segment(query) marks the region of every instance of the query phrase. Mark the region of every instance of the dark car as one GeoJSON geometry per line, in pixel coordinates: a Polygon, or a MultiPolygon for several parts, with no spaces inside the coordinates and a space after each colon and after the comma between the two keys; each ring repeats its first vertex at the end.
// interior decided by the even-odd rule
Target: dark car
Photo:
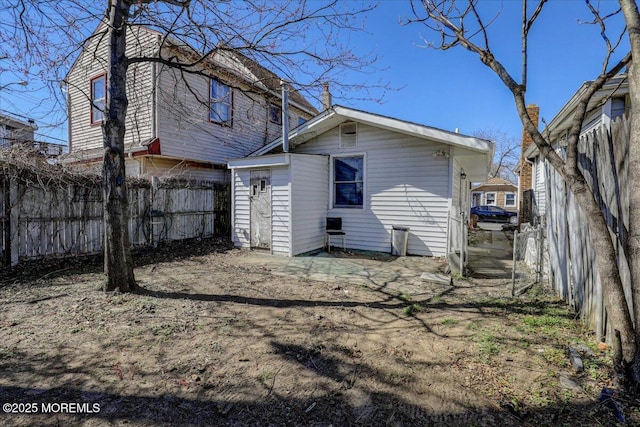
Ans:
{"type": "Polygon", "coordinates": [[[517,212],[512,212],[496,206],[481,205],[471,208],[471,214],[476,215],[480,221],[512,222],[516,221],[517,217],[517,212]]]}

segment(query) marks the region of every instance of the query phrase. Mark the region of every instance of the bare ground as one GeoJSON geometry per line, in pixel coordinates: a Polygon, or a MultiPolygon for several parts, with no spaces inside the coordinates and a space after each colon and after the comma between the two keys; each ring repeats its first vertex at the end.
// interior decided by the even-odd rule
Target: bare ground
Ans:
{"type": "MultiPolygon", "coordinates": [[[[340,254],[293,260],[230,249],[214,240],[167,246],[138,254],[136,276],[142,288],[138,294],[106,294],[96,290],[103,281],[98,260],[31,266],[4,275],[0,287],[0,403],[14,403],[10,411],[38,410],[36,414],[0,413],[1,425],[159,426],[164,425],[256,426],[350,426],[503,425],[508,426],[615,425],[615,413],[596,401],[602,387],[610,386],[609,350],[599,350],[593,336],[579,326],[569,309],[539,286],[517,300],[508,297],[508,281],[491,279],[459,279],[451,286],[420,281],[422,271],[436,272],[443,266],[436,260],[392,258],[373,254],[340,254]],[[77,413],[42,413],[45,404],[62,403],[90,404],[77,413]],[[575,372],[567,357],[568,346],[577,346],[585,364],[584,372],[575,372]]],[[[618,397],[629,424],[640,423],[637,402],[618,397]]],[[[48,412],[60,412],[55,405],[48,412]]]]}

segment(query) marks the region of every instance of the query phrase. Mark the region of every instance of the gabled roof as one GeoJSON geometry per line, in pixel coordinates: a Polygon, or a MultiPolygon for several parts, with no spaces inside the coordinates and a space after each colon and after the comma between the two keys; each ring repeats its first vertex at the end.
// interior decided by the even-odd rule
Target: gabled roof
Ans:
{"type": "MultiPolygon", "coordinates": [[[[566,103],[549,123],[544,130],[543,135],[549,134],[552,141],[554,141],[558,132],[563,131],[569,128],[575,111],[580,100],[593,81],[588,81],[583,83],[570,99],[566,103]]],[[[598,108],[613,95],[625,95],[629,90],[626,72],[617,75],[605,83],[602,88],[595,93],[588,102],[587,115],[596,108],[598,108]]]]}
{"type": "MultiPolygon", "coordinates": [[[[367,124],[372,126],[421,138],[481,153],[493,153],[493,145],[490,141],[411,122],[405,121],[390,117],[366,112],[338,105],[333,106],[289,132],[289,143],[292,148],[306,142],[346,121],[354,121],[367,124]]],[[[263,155],[282,146],[282,137],[280,137],[249,155],[253,156],[263,155]]]]}
{"type": "MultiPolygon", "coordinates": [[[[250,86],[257,87],[274,97],[281,98],[280,79],[276,74],[252,59],[233,49],[215,49],[202,65],[225,72],[241,79],[250,86]]],[[[318,114],[318,110],[303,96],[297,91],[290,89],[289,94],[289,100],[291,104],[311,115],[318,114]]],[[[202,55],[186,43],[175,40],[170,35],[167,39],[167,46],[174,48],[186,54],[202,55]]],[[[135,25],[134,29],[146,31],[163,37],[163,34],[153,29],[143,26],[135,25]]],[[[95,37],[106,25],[106,21],[102,20],[89,38],[95,37]]],[[[83,49],[74,62],[65,76],[66,80],[78,62],[84,51],[83,49]]]]}
{"type": "MultiPolygon", "coordinates": [[[[292,150],[297,146],[301,145],[347,121],[353,121],[382,129],[407,135],[427,141],[441,143],[454,148],[452,154],[458,161],[468,177],[473,181],[485,179],[491,164],[494,152],[494,144],[490,141],[419,124],[409,122],[386,116],[366,112],[338,105],[335,105],[289,132],[289,145],[292,150]]],[[[250,154],[250,156],[260,156],[272,152],[276,152],[282,145],[282,137],[279,138],[250,154]]]]}
{"type": "Polygon", "coordinates": [[[517,186],[512,183],[499,177],[495,177],[477,186],[472,187],[471,191],[478,191],[489,192],[493,191],[498,192],[512,192],[517,191],[517,186]]]}

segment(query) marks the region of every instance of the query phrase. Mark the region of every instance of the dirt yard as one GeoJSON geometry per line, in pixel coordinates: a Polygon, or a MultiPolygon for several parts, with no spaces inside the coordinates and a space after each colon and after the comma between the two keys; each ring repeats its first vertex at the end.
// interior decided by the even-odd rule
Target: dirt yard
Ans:
{"type": "MultiPolygon", "coordinates": [[[[609,382],[609,350],[599,349],[594,337],[582,329],[566,307],[537,287],[521,298],[511,299],[507,280],[455,280],[453,286],[425,281],[419,277],[425,272],[437,273],[444,265],[438,260],[411,257],[402,259],[372,254],[339,254],[289,259],[230,249],[209,240],[168,246],[136,255],[136,276],[142,288],[139,294],[106,294],[97,290],[102,281],[99,260],[29,266],[0,278],[0,379],[1,425],[163,426],[168,425],[245,426],[381,426],[473,425],[536,426],[615,425],[615,413],[597,402],[598,394],[609,382]],[[572,345],[583,358],[584,372],[575,372],[566,355],[572,345]]],[[[629,423],[640,422],[637,406],[620,396],[619,400],[629,423]]]]}

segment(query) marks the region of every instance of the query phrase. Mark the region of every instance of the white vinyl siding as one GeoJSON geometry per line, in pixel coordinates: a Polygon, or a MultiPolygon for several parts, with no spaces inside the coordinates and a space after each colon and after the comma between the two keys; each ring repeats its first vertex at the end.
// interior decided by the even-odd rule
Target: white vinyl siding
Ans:
{"type": "Polygon", "coordinates": [[[274,254],[291,255],[291,226],[290,203],[290,171],[289,167],[275,167],[271,169],[271,234],[272,242],[271,249],[274,254]]]}
{"type": "Polygon", "coordinates": [[[340,148],[339,129],[335,128],[298,147],[295,152],[310,154],[327,154],[342,156],[350,154],[366,156],[364,209],[330,208],[328,216],[343,217],[343,230],[347,233],[347,246],[351,248],[386,252],[390,250],[391,229],[393,225],[410,227],[408,253],[417,255],[442,256],[446,254],[449,204],[450,159],[433,156],[436,151],[444,147],[440,144],[358,123],[358,146],[351,148],[340,148]]]}
{"type": "Polygon", "coordinates": [[[315,156],[293,155],[291,164],[292,172],[292,232],[293,242],[292,256],[320,248],[324,246],[326,220],[329,201],[329,159],[325,156],[315,156]]]}
{"type": "Polygon", "coordinates": [[[249,191],[250,187],[250,171],[247,169],[237,169],[232,171],[232,241],[236,247],[250,248],[250,195],[249,191]]]}
{"type": "MultiPolygon", "coordinates": [[[[231,126],[214,123],[209,120],[208,94],[210,79],[196,75],[182,75],[176,70],[160,67],[158,82],[158,135],[160,139],[162,155],[191,160],[205,161],[217,164],[224,164],[230,159],[246,156],[281,135],[281,126],[268,120],[268,103],[264,97],[242,90],[232,88],[233,108],[231,126]]],[[[289,123],[297,123],[294,119],[289,123]]]]}
{"type": "MultiPolygon", "coordinates": [[[[106,73],[108,62],[108,38],[98,36],[92,38],[79,57],[67,77],[67,84],[69,107],[70,150],[72,154],[79,151],[102,148],[103,144],[101,122],[91,124],[91,94],[90,85],[91,79],[106,73]],[[98,46],[99,39],[103,42],[98,46]]],[[[129,148],[149,141],[153,134],[153,128],[152,63],[138,63],[130,66],[127,75],[127,94],[129,102],[126,123],[125,147],[129,148]]],[[[127,53],[131,57],[149,53],[155,48],[156,34],[134,28],[129,31],[127,53]]],[[[97,31],[103,31],[103,27],[97,31]]]]}
{"type": "MultiPolygon", "coordinates": [[[[284,166],[270,166],[271,176],[271,249],[274,254],[293,256],[323,247],[328,203],[328,157],[322,156],[286,155],[291,164],[284,166]]],[[[235,246],[249,248],[250,225],[249,179],[252,168],[233,169],[232,176],[234,188],[233,196],[233,233],[232,238],[235,246]]],[[[266,166],[259,166],[259,159],[254,170],[264,170],[266,166]]]]}
{"type": "Polygon", "coordinates": [[[545,176],[545,164],[543,159],[539,156],[535,159],[534,168],[534,175],[535,185],[534,187],[536,203],[538,208],[538,213],[540,216],[544,216],[546,211],[546,199],[545,176]]]}

